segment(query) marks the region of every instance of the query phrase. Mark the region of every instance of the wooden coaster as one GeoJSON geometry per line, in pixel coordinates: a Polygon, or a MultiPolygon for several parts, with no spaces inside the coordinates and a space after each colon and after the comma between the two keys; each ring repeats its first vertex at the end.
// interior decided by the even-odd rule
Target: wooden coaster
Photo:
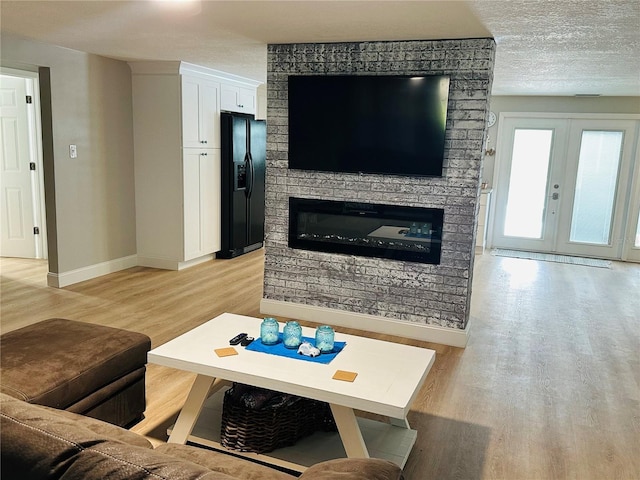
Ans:
{"type": "Polygon", "coordinates": [[[350,382],[354,381],[358,374],[355,372],[351,372],[347,371],[337,370],[332,378],[338,380],[350,382]]]}
{"type": "Polygon", "coordinates": [[[223,348],[215,349],[215,353],[220,357],[232,356],[233,355],[238,355],[238,353],[235,348],[231,347],[225,347],[227,348],[223,348]]]}

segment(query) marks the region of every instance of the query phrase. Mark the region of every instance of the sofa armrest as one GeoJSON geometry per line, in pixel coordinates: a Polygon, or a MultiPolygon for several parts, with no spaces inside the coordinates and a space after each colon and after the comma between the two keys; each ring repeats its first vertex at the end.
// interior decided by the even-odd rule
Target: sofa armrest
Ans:
{"type": "Polygon", "coordinates": [[[214,472],[227,475],[231,478],[240,480],[297,480],[294,476],[279,471],[264,465],[259,464],[244,458],[240,458],[218,451],[187,445],[168,443],[159,445],[155,451],[168,455],[175,458],[189,461],[204,467],[214,472]]]}
{"type": "Polygon", "coordinates": [[[389,461],[380,459],[353,459],[337,459],[319,463],[307,469],[299,478],[299,480],[334,480],[338,477],[347,480],[403,480],[402,468],[389,461]]]}
{"type": "Polygon", "coordinates": [[[153,445],[144,437],[125,429],[109,423],[96,419],[67,411],[45,406],[30,404],[18,399],[12,397],[6,394],[0,393],[0,411],[9,413],[21,417],[26,415],[31,419],[38,418],[43,422],[48,422],[58,419],[71,421],[75,427],[82,427],[94,433],[99,437],[104,438],[104,437],[134,446],[152,449],[153,445]]]}

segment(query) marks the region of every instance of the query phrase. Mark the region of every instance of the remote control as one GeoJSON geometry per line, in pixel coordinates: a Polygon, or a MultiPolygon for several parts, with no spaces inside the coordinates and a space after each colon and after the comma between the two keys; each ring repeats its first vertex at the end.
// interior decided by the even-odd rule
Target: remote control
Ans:
{"type": "Polygon", "coordinates": [[[230,340],[229,339],[229,344],[232,345],[238,345],[246,336],[247,338],[247,333],[241,333],[237,335],[230,340]]]}
{"type": "Polygon", "coordinates": [[[254,341],[254,337],[248,336],[241,341],[241,346],[247,347],[245,346],[247,346],[252,342],[254,341]]]}

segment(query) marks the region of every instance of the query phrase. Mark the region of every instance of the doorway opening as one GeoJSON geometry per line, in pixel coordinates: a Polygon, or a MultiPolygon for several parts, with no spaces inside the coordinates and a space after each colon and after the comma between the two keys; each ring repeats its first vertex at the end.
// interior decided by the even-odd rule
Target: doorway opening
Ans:
{"type": "Polygon", "coordinates": [[[0,211],[1,222],[0,256],[40,259],[47,259],[47,233],[46,226],[40,103],[38,73],[2,67],[0,71],[0,211]]]}

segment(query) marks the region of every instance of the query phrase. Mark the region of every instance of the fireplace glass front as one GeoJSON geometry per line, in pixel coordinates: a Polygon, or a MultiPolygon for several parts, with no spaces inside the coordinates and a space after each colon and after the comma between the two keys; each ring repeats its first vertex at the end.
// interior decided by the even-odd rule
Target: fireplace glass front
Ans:
{"type": "Polygon", "coordinates": [[[295,198],[290,196],[289,233],[288,243],[290,248],[382,258],[414,262],[436,264],[440,264],[442,230],[444,213],[442,209],[324,200],[295,198]]]}

